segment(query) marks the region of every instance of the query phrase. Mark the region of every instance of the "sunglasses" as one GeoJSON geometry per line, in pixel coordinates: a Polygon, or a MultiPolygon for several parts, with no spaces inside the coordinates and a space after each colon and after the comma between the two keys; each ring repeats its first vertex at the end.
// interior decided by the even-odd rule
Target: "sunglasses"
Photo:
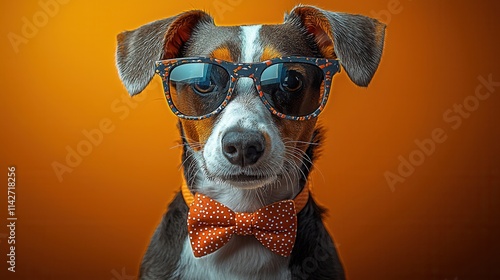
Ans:
{"type": "Polygon", "coordinates": [[[167,101],[174,114],[181,118],[192,120],[199,120],[211,117],[221,112],[231,100],[238,78],[245,77],[252,79],[261,100],[271,113],[280,118],[294,120],[307,120],[317,117],[326,105],[333,75],[340,71],[339,61],[330,59],[302,57],[288,57],[278,58],[256,63],[235,63],[213,58],[199,57],[184,58],[156,61],[156,72],[162,79],[167,101]]]}

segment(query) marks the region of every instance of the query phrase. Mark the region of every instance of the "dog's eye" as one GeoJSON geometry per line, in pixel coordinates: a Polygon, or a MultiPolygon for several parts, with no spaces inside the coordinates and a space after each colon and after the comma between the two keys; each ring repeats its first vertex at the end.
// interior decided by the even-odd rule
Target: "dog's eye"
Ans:
{"type": "Polygon", "coordinates": [[[286,92],[296,92],[301,90],[303,86],[302,77],[302,75],[298,72],[294,70],[289,70],[283,78],[280,85],[281,89],[282,90],[286,92]]]}
{"type": "Polygon", "coordinates": [[[200,82],[194,83],[191,85],[192,89],[198,94],[200,95],[204,95],[208,94],[212,92],[216,89],[216,87],[215,83],[211,80],[204,82],[200,82]]]}

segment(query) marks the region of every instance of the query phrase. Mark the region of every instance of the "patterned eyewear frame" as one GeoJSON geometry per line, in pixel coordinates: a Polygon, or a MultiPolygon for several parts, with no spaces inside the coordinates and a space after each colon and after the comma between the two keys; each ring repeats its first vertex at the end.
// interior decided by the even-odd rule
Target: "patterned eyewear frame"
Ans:
{"type": "Polygon", "coordinates": [[[221,112],[227,105],[232,98],[237,80],[242,77],[247,77],[252,79],[259,95],[260,99],[270,112],[280,118],[292,120],[308,120],[317,117],[324,108],[327,102],[333,75],[340,71],[340,65],[338,60],[332,59],[305,57],[296,57],[292,56],[273,59],[255,63],[234,63],[214,58],[200,57],[194,57],[173,59],[157,61],[155,73],[159,75],[163,81],[164,92],[169,106],[172,111],[177,117],[190,120],[200,120],[211,117],[221,112]],[[271,102],[267,100],[261,86],[261,74],[272,65],[284,63],[289,63],[313,65],[322,70],[323,74],[323,92],[320,96],[319,106],[312,112],[302,116],[296,116],[280,112],[272,106],[271,102]],[[208,113],[198,116],[192,116],[184,114],[180,111],[176,107],[172,99],[170,88],[170,73],[178,66],[190,63],[203,63],[216,65],[223,68],[229,76],[228,88],[224,99],[216,109],[208,113]]]}

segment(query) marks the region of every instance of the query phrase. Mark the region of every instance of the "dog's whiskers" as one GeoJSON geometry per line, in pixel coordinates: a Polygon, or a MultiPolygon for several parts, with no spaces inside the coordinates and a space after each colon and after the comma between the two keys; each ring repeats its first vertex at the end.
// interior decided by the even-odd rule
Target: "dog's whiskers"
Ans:
{"type": "MultiPolygon", "coordinates": [[[[307,153],[306,153],[302,150],[294,146],[288,144],[297,142],[310,144],[313,145],[318,145],[318,143],[309,142],[297,141],[286,141],[285,143],[289,145],[285,145],[286,150],[286,154],[300,161],[305,161],[305,162],[310,164],[310,166],[315,168],[319,173],[323,179],[324,180],[325,180],[324,175],[321,170],[313,161],[307,153]]],[[[305,165],[304,166],[308,172],[311,172],[310,168],[305,165]]]]}
{"type": "Polygon", "coordinates": [[[307,176],[302,170],[294,161],[287,159],[286,161],[292,168],[293,173],[296,178],[300,178],[301,177],[305,179],[307,178],[307,176]]]}
{"type": "Polygon", "coordinates": [[[286,144],[290,144],[290,143],[292,144],[296,143],[310,145],[314,145],[319,146],[319,143],[314,142],[310,142],[297,140],[292,140],[288,138],[285,138],[284,141],[285,146],[286,144]]]}
{"type": "MultiPolygon", "coordinates": [[[[286,154],[288,156],[292,158],[287,160],[292,160],[294,159],[300,162],[303,160],[303,156],[302,158],[301,155],[292,151],[287,151],[286,154]]],[[[309,172],[310,172],[310,167],[306,166],[308,165],[303,165],[305,169],[309,172]]],[[[297,166],[296,167],[300,169],[300,168],[295,162],[293,163],[297,166]]]]}
{"type": "Polygon", "coordinates": [[[263,207],[265,206],[264,198],[263,200],[264,195],[264,191],[266,191],[262,188],[258,188],[260,189],[257,189],[256,196],[258,199],[260,203],[259,209],[261,207],[263,207]]]}
{"type": "MultiPolygon", "coordinates": [[[[182,169],[186,162],[195,156],[195,155],[196,154],[192,153],[190,154],[182,161],[181,165],[180,165],[178,170],[182,169]]],[[[195,163],[191,162],[189,168],[193,167],[192,165],[195,163]]]]}

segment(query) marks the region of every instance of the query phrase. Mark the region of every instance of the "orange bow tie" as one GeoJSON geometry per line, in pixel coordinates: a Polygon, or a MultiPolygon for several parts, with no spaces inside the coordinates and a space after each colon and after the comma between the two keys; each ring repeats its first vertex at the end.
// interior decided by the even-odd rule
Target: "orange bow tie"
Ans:
{"type": "Polygon", "coordinates": [[[285,257],[291,254],[295,242],[297,226],[297,218],[296,214],[305,206],[308,198],[308,186],[305,186],[299,195],[293,200],[286,200],[277,202],[259,209],[253,213],[244,213],[234,212],[226,206],[204,195],[198,193],[193,197],[187,186],[183,185],[183,192],[184,198],[190,207],[187,223],[191,246],[195,257],[201,257],[214,252],[226,244],[231,239],[233,235],[253,235],[260,243],[273,252],[285,257]]]}

